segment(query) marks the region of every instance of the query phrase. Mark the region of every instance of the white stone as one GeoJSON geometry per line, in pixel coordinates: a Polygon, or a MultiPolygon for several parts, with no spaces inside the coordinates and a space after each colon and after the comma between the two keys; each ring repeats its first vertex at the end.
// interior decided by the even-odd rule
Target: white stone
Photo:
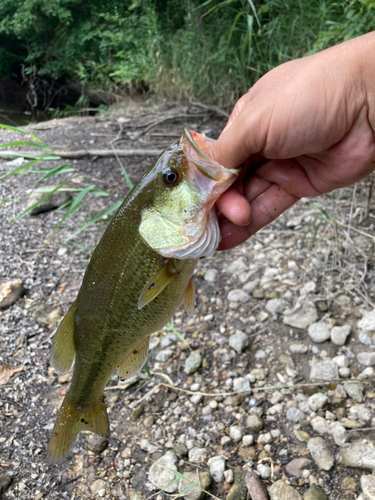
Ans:
{"type": "Polygon", "coordinates": [[[205,273],[204,277],[205,281],[212,282],[214,282],[216,279],[218,274],[218,270],[217,269],[213,269],[209,268],[205,273]]]}
{"type": "Polygon", "coordinates": [[[251,446],[254,442],[254,438],[253,435],[249,434],[245,435],[244,435],[242,439],[242,445],[245,447],[251,446]]]}
{"type": "Polygon", "coordinates": [[[227,297],[228,301],[233,302],[245,302],[249,300],[251,296],[242,289],[234,289],[229,292],[227,297]]]}
{"type": "Polygon", "coordinates": [[[276,314],[281,312],[284,308],[284,301],[280,299],[272,299],[267,302],[265,307],[268,312],[272,314],[276,314]]]}
{"type": "Polygon", "coordinates": [[[326,434],[330,433],[330,425],[323,417],[317,416],[313,418],[312,418],[310,423],[315,432],[319,434],[326,434]]]}
{"type": "Polygon", "coordinates": [[[229,338],[229,346],[233,349],[238,353],[240,354],[245,348],[249,346],[250,342],[249,336],[245,333],[239,330],[237,330],[235,334],[231,335],[229,338]]]}
{"type": "Polygon", "coordinates": [[[362,311],[362,318],[359,320],[357,325],[359,329],[365,332],[375,332],[375,309],[374,309],[370,311],[362,311]]]}
{"type": "Polygon", "coordinates": [[[226,482],[230,484],[233,483],[234,477],[233,470],[229,469],[225,471],[224,472],[224,477],[226,482]]]}
{"type": "Polygon", "coordinates": [[[165,349],[160,351],[159,351],[155,358],[157,361],[162,362],[166,362],[173,354],[173,350],[169,349],[165,349]]]}
{"type": "Polygon", "coordinates": [[[305,301],[307,302],[298,302],[295,308],[291,311],[285,311],[283,321],[284,324],[297,328],[302,329],[306,329],[311,324],[318,320],[318,316],[315,304],[311,302],[305,301]]]}
{"type": "Polygon", "coordinates": [[[303,344],[291,344],[289,347],[289,351],[293,354],[303,354],[307,353],[308,349],[308,346],[303,344]]]}
{"type": "Polygon", "coordinates": [[[343,426],[339,424],[335,423],[331,429],[331,433],[336,445],[341,446],[339,447],[344,446],[344,445],[348,440],[348,434],[344,426],[343,426]]]}
{"type": "Polygon", "coordinates": [[[336,363],[339,368],[345,368],[349,366],[349,360],[347,356],[343,354],[341,355],[335,356],[335,357],[331,359],[336,363]]]}
{"type": "Polygon", "coordinates": [[[330,333],[331,340],[335,345],[339,346],[343,346],[346,342],[347,338],[349,335],[351,331],[351,326],[349,325],[345,325],[343,326],[336,326],[331,329],[331,335],[330,333]]]}
{"type": "Polygon", "coordinates": [[[223,456],[215,456],[211,458],[210,458],[207,463],[209,467],[210,474],[212,477],[216,482],[220,482],[224,481],[225,459],[223,456]]]}
{"type": "Polygon", "coordinates": [[[309,397],[307,401],[309,406],[312,411],[316,412],[320,410],[324,407],[328,400],[328,396],[324,394],[320,393],[316,393],[309,397]]]}
{"type": "Polygon", "coordinates": [[[364,365],[365,366],[371,366],[375,365],[375,352],[363,352],[358,354],[357,353],[357,358],[360,364],[364,365]]]}
{"type": "Polygon", "coordinates": [[[313,342],[320,343],[324,342],[330,338],[330,325],[324,322],[317,322],[319,323],[314,323],[309,326],[308,329],[308,333],[310,337],[313,342]]]}
{"type": "Polygon", "coordinates": [[[174,493],[178,488],[178,482],[172,482],[176,480],[176,476],[173,471],[177,471],[177,457],[173,451],[169,451],[157,460],[151,467],[148,474],[150,482],[159,489],[163,490],[168,493],[174,493]]]}
{"type": "Polygon", "coordinates": [[[260,475],[263,479],[269,479],[271,475],[271,469],[269,466],[262,464],[258,464],[257,466],[257,470],[260,475]]]}
{"type": "Polygon", "coordinates": [[[207,460],[207,454],[208,452],[206,448],[202,448],[194,447],[189,450],[188,457],[190,462],[194,464],[198,464],[205,463],[207,460]]]}
{"type": "Polygon", "coordinates": [[[242,393],[242,394],[251,392],[250,387],[250,383],[248,379],[243,377],[238,377],[233,380],[233,386],[232,388],[234,393],[242,393]]]}
{"type": "Polygon", "coordinates": [[[334,380],[339,378],[338,370],[338,366],[335,362],[331,360],[319,362],[314,363],[311,367],[310,374],[310,379],[330,380],[334,380]]]}
{"type": "Polygon", "coordinates": [[[238,426],[231,426],[229,430],[229,435],[234,442],[238,442],[242,439],[243,433],[242,428],[238,426]]]}

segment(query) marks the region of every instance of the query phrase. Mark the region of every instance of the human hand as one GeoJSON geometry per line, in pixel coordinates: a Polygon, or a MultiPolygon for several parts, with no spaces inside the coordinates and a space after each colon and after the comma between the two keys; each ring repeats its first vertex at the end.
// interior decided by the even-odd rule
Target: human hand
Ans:
{"type": "Polygon", "coordinates": [[[319,195],[354,183],[370,174],[375,168],[375,87],[373,83],[375,68],[372,55],[375,49],[375,33],[371,33],[308,57],[292,61],[275,68],[258,81],[237,103],[222,134],[208,153],[227,168],[235,168],[247,160],[248,164],[243,173],[233,186],[221,196],[216,205],[226,219],[221,222],[222,240],[218,250],[234,247],[271,222],[302,197],[319,195]]]}

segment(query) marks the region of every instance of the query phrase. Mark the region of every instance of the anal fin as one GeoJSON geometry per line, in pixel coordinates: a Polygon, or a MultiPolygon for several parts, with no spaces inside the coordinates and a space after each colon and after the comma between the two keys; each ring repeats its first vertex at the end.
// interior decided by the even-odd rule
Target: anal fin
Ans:
{"type": "Polygon", "coordinates": [[[144,288],[139,298],[138,305],[138,309],[141,309],[157,297],[162,291],[178,274],[180,270],[173,268],[173,260],[168,260],[166,264],[151,278],[144,288]]]}
{"type": "Polygon", "coordinates": [[[139,343],[123,360],[119,365],[117,369],[117,373],[120,378],[124,380],[128,379],[136,375],[142,368],[146,362],[149,349],[149,335],[139,343]]]}
{"type": "Polygon", "coordinates": [[[64,373],[68,372],[73,362],[75,354],[74,337],[74,329],[76,305],[76,301],[75,300],[64,317],[58,328],[54,338],[52,350],[52,364],[59,372],[64,373]]]}

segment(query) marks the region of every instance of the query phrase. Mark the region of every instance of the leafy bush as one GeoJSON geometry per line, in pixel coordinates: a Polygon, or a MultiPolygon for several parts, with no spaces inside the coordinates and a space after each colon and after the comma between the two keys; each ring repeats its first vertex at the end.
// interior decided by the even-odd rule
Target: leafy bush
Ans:
{"type": "Polygon", "coordinates": [[[286,61],[321,49],[375,28],[375,0],[356,0],[335,2],[299,0],[171,0],[164,2],[157,0],[57,0],[53,2],[42,0],[1,0],[0,5],[0,68],[0,73],[10,74],[23,61],[25,74],[31,78],[44,77],[52,79],[77,78],[91,89],[111,92],[120,88],[149,87],[152,91],[179,97],[188,95],[229,107],[253,83],[268,70],[286,61]]]}

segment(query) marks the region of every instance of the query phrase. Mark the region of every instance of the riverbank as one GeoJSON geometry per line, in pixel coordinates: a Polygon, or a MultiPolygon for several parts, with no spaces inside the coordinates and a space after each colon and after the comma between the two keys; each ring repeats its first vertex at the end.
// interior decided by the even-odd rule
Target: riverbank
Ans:
{"type": "MultiPolygon", "coordinates": [[[[50,365],[49,356],[56,321],[74,300],[90,255],[104,228],[105,220],[68,242],[67,238],[98,211],[110,206],[110,197],[88,196],[84,207],[47,242],[62,214],[53,210],[33,217],[26,216],[8,228],[4,225],[23,211],[37,174],[13,176],[1,182],[2,231],[0,272],[4,280],[21,279],[25,289],[22,298],[0,313],[0,367],[5,363],[22,369],[1,386],[0,439],[0,482],[12,481],[3,499],[106,498],[134,499],[147,498],[163,487],[169,492],[183,491],[198,474],[203,485],[220,500],[246,498],[245,465],[257,471],[260,483],[269,488],[271,500],[309,499],[352,500],[369,490],[375,469],[374,370],[375,331],[369,318],[375,301],[374,248],[374,201],[368,207],[369,179],[335,194],[302,201],[242,246],[201,261],[196,271],[197,311],[189,320],[181,308],[174,317],[174,325],[189,344],[182,342],[168,327],[154,335],[148,363],[154,378],[144,379],[127,388],[115,376],[108,385],[106,396],[112,433],[108,442],[82,432],[65,464],[47,467],[44,456],[55,417],[71,377],[58,375],[50,365]],[[153,466],[158,460],[185,477],[185,482],[170,484],[178,473],[162,474],[153,466]]],[[[158,106],[136,106],[111,119],[94,117],[54,120],[27,128],[54,149],[69,151],[88,149],[163,149],[179,137],[183,125],[216,138],[226,121],[224,116],[198,106],[172,106],[166,103],[158,106]]],[[[129,190],[115,156],[70,160],[75,170],[55,180],[68,182],[70,187],[85,187],[93,184],[122,199],[129,190]]],[[[154,159],[147,156],[122,157],[122,162],[132,182],[136,182],[154,159]]],[[[0,131],[1,143],[19,138],[12,131],[0,131]]],[[[0,174],[13,168],[8,162],[0,159],[0,174]]]]}

